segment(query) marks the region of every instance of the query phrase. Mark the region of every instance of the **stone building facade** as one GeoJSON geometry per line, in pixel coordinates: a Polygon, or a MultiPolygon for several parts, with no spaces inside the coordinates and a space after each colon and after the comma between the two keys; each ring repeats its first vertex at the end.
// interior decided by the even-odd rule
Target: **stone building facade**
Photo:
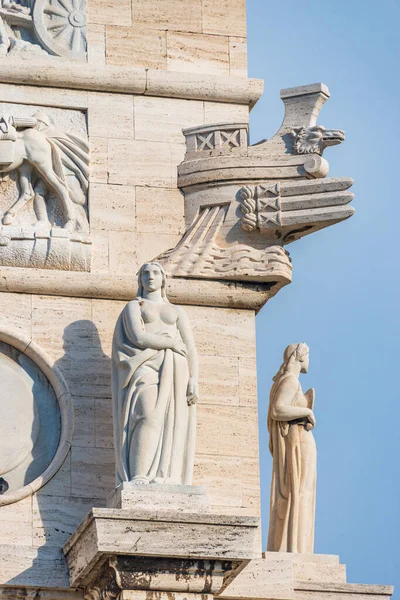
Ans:
{"type": "Polygon", "coordinates": [[[254,539],[236,560],[255,559],[222,594],[237,598],[308,598],[320,595],[388,598],[390,587],[347,588],[344,570],[335,557],[313,558],[278,556],[262,560],[259,530],[260,502],[255,333],[255,313],[291,279],[291,266],[284,244],[352,215],[348,178],[320,183],[327,173],[322,144],[299,152],[294,145],[302,127],[307,136],[329,92],[321,85],[283,91],[287,120],[269,146],[247,146],[249,111],[262,94],[263,82],[247,78],[245,0],[92,0],[76,2],[36,0],[32,3],[12,2],[0,9],[4,30],[0,77],[0,173],[0,208],[3,218],[0,233],[0,352],[6,380],[10,369],[29,386],[29,393],[18,404],[14,383],[6,389],[12,402],[1,402],[7,450],[1,475],[9,489],[0,495],[0,596],[8,597],[82,598],[84,587],[71,586],[64,546],[91,508],[102,508],[115,485],[111,391],[111,342],[117,316],[136,292],[136,274],[141,264],[157,257],[167,268],[169,299],[187,310],[199,354],[200,376],[194,484],[207,487],[210,515],[253,519],[254,539]],[[216,206],[227,207],[209,244],[193,251],[205,260],[201,267],[193,260],[191,228],[204,209],[216,206]],[[242,268],[234,254],[238,243],[248,259],[242,268]],[[250,213],[254,215],[254,232],[239,224],[250,213]],[[281,140],[296,128],[291,147],[283,149],[281,140]],[[238,209],[247,197],[253,209],[238,209]],[[48,159],[35,151],[51,148],[48,159]],[[223,270],[213,268],[216,259],[223,261],[223,270]]]}

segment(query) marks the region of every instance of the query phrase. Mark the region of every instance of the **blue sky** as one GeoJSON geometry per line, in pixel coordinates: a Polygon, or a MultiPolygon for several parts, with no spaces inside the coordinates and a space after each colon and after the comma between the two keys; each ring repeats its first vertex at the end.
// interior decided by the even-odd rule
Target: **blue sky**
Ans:
{"type": "Polygon", "coordinates": [[[265,79],[265,93],[251,113],[251,142],[273,135],[279,127],[284,112],[278,91],[282,88],[323,81],[330,88],[331,97],[322,110],[319,122],[327,127],[345,129],[347,139],[342,145],[328,149],[324,155],[330,163],[330,176],[352,176],[356,213],[351,219],[316,233],[288,246],[293,262],[293,283],[285,288],[261,310],[257,320],[263,527],[265,541],[268,527],[269,495],[271,461],[267,446],[266,415],[271,378],[279,367],[283,350],[288,343],[306,341],[311,348],[309,374],[301,376],[304,389],[315,386],[317,427],[315,433],[318,451],[317,512],[315,552],[337,554],[347,566],[348,582],[394,584],[399,590],[395,597],[400,598],[400,426],[400,280],[399,273],[400,201],[398,187],[400,136],[398,129],[400,110],[399,62],[400,58],[400,1],[382,0],[378,3],[367,0],[288,0],[281,2],[266,0],[247,0],[248,24],[249,76],[265,79]]]}

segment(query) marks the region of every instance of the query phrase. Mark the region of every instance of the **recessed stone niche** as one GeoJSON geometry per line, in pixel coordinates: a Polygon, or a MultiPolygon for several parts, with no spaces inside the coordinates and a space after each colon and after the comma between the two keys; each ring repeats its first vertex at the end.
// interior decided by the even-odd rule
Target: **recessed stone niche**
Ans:
{"type": "Polygon", "coordinates": [[[0,447],[0,505],[14,502],[33,493],[49,481],[61,466],[69,450],[72,431],[72,412],[70,398],[60,373],[52,367],[43,352],[36,344],[15,338],[0,332],[0,389],[1,393],[0,414],[2,437],[0,447]]]}

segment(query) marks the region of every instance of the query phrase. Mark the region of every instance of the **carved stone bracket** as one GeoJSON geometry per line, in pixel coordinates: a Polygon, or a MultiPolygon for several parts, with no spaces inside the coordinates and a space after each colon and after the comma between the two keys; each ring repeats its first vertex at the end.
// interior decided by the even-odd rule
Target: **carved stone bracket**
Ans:
{"type": "Polygon", "coordinates": [[[247,126],[241,123],[208,125],[184,130],[187,151],[184,160],[178,168],[178,184],[185,196],[185,213],[187,230],[176,247],[158,257],[171,277],[183,277],[237,281],[268,282],[281,287],[291,281],[291,266],[289,257],[283,246],[306,235],[350,217],[355,211],[347,205],[354,197],[348,190],[354,182],[349,178],[326,178],[330,166],[322,154],[327,147],[336,145],[344,141],[344,131],[336,129],[328,129],[316,123],[319,112],[329,96],[328,88],[321,83],[307,86],[282,90],[281,97],[285,105],[285,116],[279,131],[270,139],[249,146],[247,126]]]}

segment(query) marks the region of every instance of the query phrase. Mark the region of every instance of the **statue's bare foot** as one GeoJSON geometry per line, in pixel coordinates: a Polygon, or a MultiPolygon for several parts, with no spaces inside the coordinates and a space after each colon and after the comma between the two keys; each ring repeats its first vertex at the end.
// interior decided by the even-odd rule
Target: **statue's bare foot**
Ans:
{"type": "Polygon", "coordinates": [[[15,218],[15,214],[9,211],[5,213],[3,217],[3,224],[6,225],[11,225],[15,218]]]}
{"type": "Polygon", "coordinates": [[[149,481],[145,478],[141,477],[137,477],[137,478],[132,479],[130,483],[137,485],[148,484],[149,484],[149,481]]]}

